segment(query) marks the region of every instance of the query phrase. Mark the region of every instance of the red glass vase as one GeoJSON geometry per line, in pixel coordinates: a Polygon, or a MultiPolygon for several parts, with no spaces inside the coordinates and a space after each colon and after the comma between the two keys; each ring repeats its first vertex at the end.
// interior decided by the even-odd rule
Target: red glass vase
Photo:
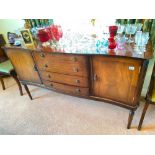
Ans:
{"type": "Polygon", "coordinates": [[[108,42],[109,40],[108,44],[108,48],[111,49],[115,49],[117,44],[116,43],[114,38],[113,37],[109,37],[111,38],[108,38],[108,42]]]}
{"type": "Polygon", "coordinates": [[[109,29],[110,37],[115,37],[117,33],[118,27],[119,26],[109,26],[109,29]]]}
{"type": "Polygon", "coordinates": [[[60,37],[61,39],[63,34],[62,31],[61,26],[56,25],[52,25],[50,28],[50,29],[52,36],[52,40],[54,40],[59,41],[60,39],[60,37]]]}
{"type": "Polygon", "coordinates": [[[38,30],[37,36],[40,42],[44,43],[45,42],[49,41],[51,37],[50,38],[50,34],[48,30],[49,29],[42,29],[38,30]]]}

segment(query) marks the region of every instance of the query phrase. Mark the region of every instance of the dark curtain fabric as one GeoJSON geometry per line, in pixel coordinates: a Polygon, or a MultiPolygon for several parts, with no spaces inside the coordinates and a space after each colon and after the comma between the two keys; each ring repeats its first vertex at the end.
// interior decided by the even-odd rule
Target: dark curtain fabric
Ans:
{"type": "Polygon", "coordinates": [[[116,23],[123,24],[129,24],[142,23],[143,24],[142,31],[145,32],[150,32],[150,38],[151,38],[154,49],[155,51],[155,19],[118,19],[117,18],[116,23]]]}
{"type": "Polygon", "coordinates": [[[53,19],[25,19],[25,22],[30,25],[31,28],[40,27],[48,26],[53,24],[53,19]]]}

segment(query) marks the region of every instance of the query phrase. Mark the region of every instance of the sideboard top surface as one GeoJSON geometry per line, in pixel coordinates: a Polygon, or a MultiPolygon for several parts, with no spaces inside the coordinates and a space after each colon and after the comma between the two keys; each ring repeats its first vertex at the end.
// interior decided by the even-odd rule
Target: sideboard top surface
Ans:
{"type": "Polygon", "coordinates": [[[142,54],[139,54],[135,52],[133,46],[135,45],[131,44],[126,44],[125,49],[126,50],[116,50],[118,49],[112,50],[109,49],[103,53],[99,53],[95,52],[96,53],[83,52],[79,53],[79,52],[74,53],[68,52],[58,52],[60,51],[54,52],[50,52],[45,49],[37,49],[39,48],[32,49],[24,47],[13,46],[7,45],[2,48],[7,49],[19,49],[28,50],[34,52],[32,51],[40,52],[44,52],[54,54],[73,54],[78,55],[76,54],[81,55],[99,55],[103,56],[118,57],[130,58],[139,59],[149,59],[153,58],[153,50],[152,45],[150,42],[147,46],[146,50],[147,51],[142,54]]]}

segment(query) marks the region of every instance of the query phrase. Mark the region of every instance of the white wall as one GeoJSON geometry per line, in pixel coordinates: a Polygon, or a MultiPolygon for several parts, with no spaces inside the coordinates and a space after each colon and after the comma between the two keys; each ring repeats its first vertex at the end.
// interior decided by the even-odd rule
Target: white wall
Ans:
{"type": "Polygon", "coordinates": [[[23,28],[24,26],[25,21],[24,20],[10,19],[0,19],[0,34],[4,34],[3,35],[5,39],[7,43],[8,42],[7,39],[7,32],[16,32],[16,30],[20,29],[18,28],[23,28]]]}

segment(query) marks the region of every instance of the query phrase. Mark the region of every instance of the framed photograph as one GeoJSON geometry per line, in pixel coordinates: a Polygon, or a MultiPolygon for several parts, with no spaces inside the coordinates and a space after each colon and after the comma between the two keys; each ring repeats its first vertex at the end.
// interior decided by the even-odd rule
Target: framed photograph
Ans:
{"type": "Polygon", "coordinates": [[[35,45],[33,40],[32,37],[31,33],[29,29],[24,29],[20,30],[20,32],[21,34],[26,47],[31,48],[35,48],[35,45]]]}

